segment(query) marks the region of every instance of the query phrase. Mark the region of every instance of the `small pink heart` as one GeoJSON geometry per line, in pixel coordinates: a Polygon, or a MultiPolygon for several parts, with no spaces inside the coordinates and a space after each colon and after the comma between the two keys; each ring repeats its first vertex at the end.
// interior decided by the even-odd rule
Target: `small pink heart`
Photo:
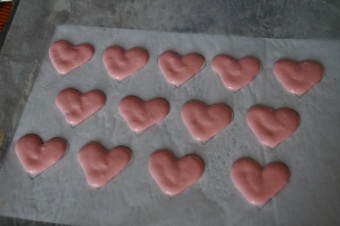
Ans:
{"type": "Polygon", "coordinates": [[[258,105],[252,107],[247,111],[246,116],[246,120],[248,125],[251,129],[261,144],[268,146],[273,149],[280,143],[290,136],[296,129],[298,125],[299,121],[299,115],[294,111],[290,109],[286,108],[282,108],[275,110],[262,106],[258,105]]]}
{"type": "Polygon", "coordinates": [[[69,124],[73,127],[76,126],[102,108],[105,102],[105,95],[98,91],[91,91],[83,94],[73,89],[65,89],[59,93],[56,97],[55,102],[60,111],[63,113],[66,121],[69,124]]]}
{"type": "Polygon", "coordinates": [[[135,73],[146,64],[149,58],[147,51],[141,48],[133,48],[128,50],[124,50],[124,49],[118,46],[111,46],[104,51],[103,58],[103,62],[106,69],[110,77],[116,80],[121,81],[126,78],[135,73]]]}
{"type": "Polygon", "coordinates": [[[124,98],[119,102],[118,109],[120,114],[124,119],[127,123],[129,128],[136,133],[140,133],[150,127],[160,122],[165,118],[169,111],[169,106],[168,102],[162,99],[158,98],[152,99],[146,102],[144,102],[138,98],[133,96],[129,96],[124,98]]]}
{"type": "Polygon", "coordinates": [[[191,78],[196,74],[203,68],[205,60],[203,56],[193,53],[187,54],[183,56],[177,54],[177,53],[170,51],[166,51],[159,56],[158,60],[158,64],[161,71],[168,83],[170,83],[176,86],[180,86],[181,85],[191,78]]]}
{"type": "Polygon", "coordinates": [[[242,158],[233,163],[231,170],[231,177],[237,189],[238,189],[248,202],[254,205],[262,205],[265,203],[284,187],[288,181],[289,177],[289,171],[287,167],[283,164],[278,162],[273,162],[269,164],[263,168],[259,165],[253,160],[246,158],[242,158]]]}
{"type": "Polygon", "coordinates": [[[98,188],[103,186],[110,180],[123,170],[122,169],[127,165],[131,157],[130,149],[123,147],[119,147],[115,148],[110,151],[106,152],[102,147],[102,146],[96,143],[89,143],[81,148],[78,154],[78,160],[85,174],[87,181],[90,186],[94,188],[98,188]]]}
{"type": "Polygon", "coordinates": [[[182,119],[189,132],[194,139],[204,142],[210,139],[214,136],[220,132],[230,123],[232,115],[231,109],[227,106],[223,104],[217,104],[210,106],[208,106],[198,101],[191,100],[187,102],[182,106],[181,113],[182,119]]]}
{"type": "Polygon", "coordinates": [[[63,156],[66,150],[66,145],[63,139],[58,138],[54,138],[44,143],[41,140],[37,135],[29,134],[22,137],[16,142],[15,147],[15,151],[20,161],[26,172],[32,175],[36,175],[41,173],[54,164],[63,156]]]}
{"type": "Polygon", "coordinates": [[[64,75],[75,69],[79,67],[88,61],[92,58],[94,54],[94,50],[92,46],[87,44],[82,44],[74,46],[65,41],[57,41],[50,46],[49,51],[49,56],[53,66],[60,74],[64,75]]]}
{"type": "Polygon", "coordinates": [[[258,73],[260,69],[260,61],[255,58],[250,57],[246,57],[239,60],[235,60],[235,59],[229,56],[225,55],[219,55],[214,57],[211,64],[212,70],[216,72],[219,76],[223,83],[225,88],[235,92],[250,83],[253,79],[258,73]]]}
{"type": "Polygon", "coordinates": [[[149,171],[151,175],[156,182],[163,193],[170,196],[174,196],[180,193],[193,184],[200,178],[202,174],[204,169],[204,165],[202,160],[198,156],[194,155],[188,155],[178,159],[170,151],[164,150],[160,150],[155,152],[150,156],[149,163],[149,171]]]}
{"type": "Polygon", "coordinates": [[[311,88],[318,83],[322,76],[323,72],[322,66],[320,63],[313,61],[308,61],[296,62],[289,60],[279,60],[274,64],[273,68],[273,72],[276,77],[285,89],[292,94],[301,95],[308,91],[311,88]]]}

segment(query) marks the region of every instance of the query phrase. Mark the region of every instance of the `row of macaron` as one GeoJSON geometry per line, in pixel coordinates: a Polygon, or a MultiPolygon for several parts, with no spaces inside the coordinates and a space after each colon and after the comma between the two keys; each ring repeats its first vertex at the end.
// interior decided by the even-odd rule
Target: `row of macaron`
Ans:
{"type": "MultiPolygon", "coordinates": [[[[256,105],[247,110],[246,115],[246,121],[260,143],[273,149],[280,143],[289,137],[296,129],[299,123],[299,115],[293,110],[286,108],[273,109],[260,105],[256,105]]],[[[191,136],[197,141],[202,142],[206,142],[226,128],[231,121],[233,113],[231,108],[224,104],[219,104],[209,105],[197,100],[188,100],[181,108],[180,114],[183,122],[191,136]]],[[[120,100],[118,104],[118,111],[127,124],[128,128],[137,134],[140,134],[152,126],[162,121],[169,114],[169,103],[164,99],[160,98],[156,98],[146,101],[134,96],[127,96],[120,100]]],[[[56,96],[55,101],[56,105],[63,115],[67,123],[74,127],[93,115],[103,107],[105,103],[105,95],[99,91],[95,90],[83,94],[74,89],[64,89],[56,96]]]]}
{"type": "MultiPolygon", "coordinates": [[[[235,186],[249,203],[256,205],[263,205],[286,185],[290,176],[290,172],[286,165],[280,162],[271,162],[263,168],[255,161],[249,158],[242,158],[235,161],[232,166],[230,175],[235,186]]],[[[148,165],[149,172],[152,177],[162,192],[171,197],[178,195],[200,179],[204,170],[204,162],[198,155],[191,154],[178,158],[169,150],[162,149],[152,153],[149,158],[148,165]]],[[[88,185],[96,189],[105,185],[122,171],[127,166],[131,159],[131,150],[126,147],[117,147],[107,151],[98,143],[92,142],[82,147],[78,153],[78,161],[85,175],[88,185]]],[[[26,172],[32,177],[37,176],[58,162],[65,154],[67,146],[65,140],[61,138],[53,138],[43,143],[39,136],[32,134],[27,134],[19,139],[15,145],[15,150],[19,160],[26,172]]]]}
{"type": "MultiPolygon", "coordinates": [[[[322,77],[323,72],[323,68],[321,64],[312,60],[308,60],[297,62],[290,60],[283,59],[274,63],[273,68],[273,73],[285,89],[290,93],[297,95],[302,95],[319,82],[322,77]]],[[[251,82],[259,72],[261,67],[261,62],[257,59],[253,57],[245,57],[241,59],[235,59],[228,55],[217,55],[212,59],[211,66],[212,70],[218,74],[225,88],[235,92],[239,90],[251,82]]],[[[118,46],[111,46],[106,49],[103,54],[103,63],[110,77],[118,81],[121,81],[134,74],[148,62],[149,57],[148,53],[145,49],[137,47],[126,50],[118,46]]],[[[198,73],[204,67],[205,61],[203,56],[199,54],[193,53],[182,55],[172,51],[164,51],[158,58],[158,65],[167,82],[177,87],[181,85],[198,73]]],[[[88,44],[72,45],[65,41],[57,41],[50,46],[49,51],[49,56],[52,64],[59,74],[64,75],[90,60],[94,54],[94,48],[88,44]]]]}

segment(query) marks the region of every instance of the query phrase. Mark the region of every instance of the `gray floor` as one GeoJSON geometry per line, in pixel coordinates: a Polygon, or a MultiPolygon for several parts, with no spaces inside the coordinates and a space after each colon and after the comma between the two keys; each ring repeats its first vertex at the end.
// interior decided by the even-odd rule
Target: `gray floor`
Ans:
{"type": "MultiPolygon", "coordinates": [[[[41,61],[45,55],[56,25],[65,24],[125,28],[147,30],[240,35],[254,37],[279,38],[322,39],[340,39],[340,0],[263,0],[251,1],[229,0],[174,0],[170,1],[128,0],[121,1],[115,0],[100,1],[96,0],[84,0],[80,1],[70,0],[20,0],[14,19],[4,40],[5,31],[1,35],[0,40],[3,44],[0,55],[0,71],[1,75],[0,86],[0,160],[5,155],[12,138],[31,89],[41,61]]],[[[55,225],[1,217],[0,225],[55,225]]]]}

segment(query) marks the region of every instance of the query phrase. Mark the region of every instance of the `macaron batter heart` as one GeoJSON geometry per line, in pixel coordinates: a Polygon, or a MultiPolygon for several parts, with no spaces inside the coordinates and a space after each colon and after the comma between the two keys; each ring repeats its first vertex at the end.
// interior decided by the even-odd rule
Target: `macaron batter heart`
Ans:
{"type": "Polygon", "coordinates": [[[278,162],[273,162],[267,165],[263,168],[259,165],[254,160],[246,158],[242,158],[233,163],[231,170],[231,177],[233,182],[235,186],[241,193],[248,202],[254,205],[262,205],[265,203],[284,187],[288,181],[289,177],[289,171],[287,167],[283,164],[278,162]]]}
{"type": "Polygon", "coordinates": [[[204,165],[202,160],[198,156],[192,155],[188,155],[178,159],[174,156],[172,152],[165,150],[160,150],[155,152],[150,156],[149,163],[149,171],[151,175],[156,182],[163,193],[170,196],[174,196],[180,193],[193,184],[200,178],[202,174],[204,169],[204,165]]]}
{"type": "Polygon", "coordinates": [[[126,78],[135,73],[146,64],[149,58],[147,51],[141,48],[132,48],[128,50],[124,50],[124,49],[118,46],[111,46],[104,51],[103,58],[103,62],[106,69],[110,77],[116,80],[121,81],[126,78]]]}
{"type": "Polygon", "coordinates": [[[102,146],[96,143],[89,143],[81,148],[78,154],[78,160],[85,174],[88,183],[91,187],[96,188],[101,187],[114,177],[119,174],[129,161],[131,157],[131,153],[129,149],[124,147],[117,147],[107,152],[102,148],[102,146]]]}
{"type": "Polygon", "coordinates": [[[55,101],[56,105],[59,109],[64,115],[66,122],[72,126],[72,127],[76,126],[83,121],[92,115],[100,109],[101,109],[105,102],[105,96],[101,92],[94,90],[83,94],[73,89],[65,89],[59,93],[56,97],[55,101]]]}
{"type": "Polygon", "coordinates": [[[275,110],[260,105],[256,105],[247,110],[246,116],[246,120],[248,125],[251,129],[261,144],[274,148],[280,143],[290,136],[296,129],[298,125],[299,121],[299,115],[294,111],[290,109],[286,108],[282,108],[275,110]]]}
{"type": "Polygon", "coordinates": [[[88,61],[93,57],[94,53],[94,48],[90,45],[86,44],[82,44],[73,46],[69,43],[65,41],[57,41],[50,46],[49,51],[49,56],[52,64],[59,74],[64,75],[75,69],[79,67],[88,61]]]}
{"type": "Polygon", "coordinates": [[[183,56],[171,51],[166,51],[159,56],[158,60],[158,64],[161,71],[168,83],[172,84],[176,86],[180,86],[181,85],[191,78],[196,74],[203,68],[205,60],[203,56],[193,53],[187,54],[183,56]]]}
{"type": "Polygon", "coordinates": [[[120,114],[127,123],[129,128],[136,133],[140,133],[163,120],[169,112],[169,106],[168,102],[163,99],[159,98],[155,98],[148,101],[144,102],[138,98],[133,96],[129,96],[124,98],[119,102],[118,109],[120,114]]]}
{"type": "Polygon", "coordinates": [[[227,106],[223,104],[217,104],[208,106],[198,101],[192,100],[187,102],[182,106],[181,111],[181,116],[184,123],[192,137],[197,140],[204,142],[208,140],[220,132],[230,123],[232,115],[231,109],[227,106]]]}
{"type": "Polygon", "coordinates": [[[54,164],[63,156],[66,150],[66,144],[63,139],[58,138],[54,138],[44,143],[42,141],[37,135],[29,134],[22,137],[16,142],[15,147],[15,151],[18,158],[25,170],[27,172],[32,175],[36,175],[41,173],[54,164]]]}
{"type": "Polygon", "coordinates": [[[219,55],[214,57],[211,63],[212,70],[216,72],[219,76],[225,88],[235,92],[250,83],[253,79],[259,72],[261,66],[260,61],[255,58],[250,57],[246,57],[239,60],[237,60],[229,56],[225,55],[219,55]]]}
{"type": "Polygon", "coordinates": [[[323,69],[321,64],[315,61],[309,61],[295,62],[291,60],[279,60],[274,64],[273,69],[274,74],[278,80],[287,91],[293,94],[300,95],[304,94],[306,92],[311,88],[318,83],[321,78],[323,73],[323,69]]]}

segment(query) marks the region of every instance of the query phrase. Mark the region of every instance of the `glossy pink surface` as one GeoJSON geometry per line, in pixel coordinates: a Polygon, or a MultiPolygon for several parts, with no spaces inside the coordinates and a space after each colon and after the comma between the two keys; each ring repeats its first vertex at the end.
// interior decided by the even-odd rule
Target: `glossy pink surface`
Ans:
{"type": "Polygon", "coordinates": [[[285,89],[292,94],[301,95],[308,91],[311,88],[318,83],[321,78],[323,73],[323,69],[321,64],[315,61],[308,61],[296,62],[289,60],[279,60],[274,64],[273,68],[273,72],[276,77],[285,89]]]}
{"type": "Polygon", "coordinates": [[[275,110],[263,106],[257,105],[252,107],[247,111],[246,116],[246,120],[248,125],[251,129],[261,144],[274,148],[280,143],[293,134],[297,127],[299,122],[299,115],[294,111],[290,109],[286,108],[282,108],[275,110]]]}
{"type": "Polygon", "coordinates": [[[122,169],[126,166],[129,161],[131,157],[130,149],[123,147],[118,147],[111,150],[107,152],[102,147],[102,146],[96,143],[89,143],[81,148],[78,154],[78,160],[85,174],[87,181],[90,186],[94,188],[98,188],[104,186],[107,182],[120,173],[122,169]]]}
{"type": "Polygon", "coordinates": [[[199,141],[205,142],[217,134],[225,128],[231,121],[232,113],[229,107],[223,104],[217,104],[208,106],[198,101],[192,100],[187,102],[182,106],[181,111],[182,120],[193,138],[199,141]]]}
{"type": "Polygon", "coordinates": [[[166,51],[159,56],[158,61],[158,65],[167,82],[176,86],[179,86],[191,78],[201,70],[204,65],[205,60],[202,55],[192,53],[188,54],[182,56],[174,52],[170,51],[166,51]]]}
{"type": "Polygon", "coordinates": [[[66,145],[63,139],[58,138],[54,138],[44,143],[41,140],[37,135],[30,134],[22,137],[16,142],[15,147],[15,151],[20,161],[26,172],[33,175],[36,175],[44,171],[50,167],[58,161],[64,154],[66,149],[66,145]]]}
{"type": "Polygon", "coordinates": [[[233,182],[235,186],[241,193],[250,204],[257,205],[262,205],[266,202],[271,198],[285,186],[288,181],[289,177],[289,170],[284,164],[276,162],[271,163],[267,165],[263,168],[259,165],[254,160],[246,158],[242,158],[233,163],[231,170],[231,177],[233,182]]]}
{"type": "Polygon", "coordinates": [[[141,48],[133,48],[128,50],[124,50],[124,49],[118,46],[111,46],[104,51],[103,58],[103,62],[106,69],[110,77],[116,80],[121,81],[126,78],[135,73],[147,63],[149,58],[147,51],[141,48]]]}
{"type": "Polygon", "coordinates": [[[105,95],[98,91],[91,91],[83,94],[73,89],[65,89],[59,93],[56,97],[55,102],[60,111],[64,114],[65,119],[72,127],[76,126],[102,108],[105,102],[105,95]]]}
{"type": "Polygon", "coordinates": [[[119,102],[118,109],[120,114],[124,119],[127,123],[129,128],[136,133],[139,133],[156,124],[163,120],[169,112],[169,106],[168,102],[163,99],[157,98],[144,102],[138,98],[133,96],[129,96],[124,98],[119,102]]]}
{"type": "Polygon", "coordinates": [[[150,156],[149,163],[149,171],[151,175],[156,182],[163,193],[170,196],[174,196],[180,193],[193,184],[200,178],[202,174],[204,169],[204,165],[201,159],[194,155],[188,155],[178,159],[170,151],[164,150],[160,150],[155,152],[150,156]]]}
{"type": "Polygon", "coordinates": [[[92,46],[87,44],[82,44],[74,46],[65,41],[57,41],[50,46],[49,51],[49,56],[53,66],[60,74],[64,75],[77,68],[88,61],[92,58],[94,54],[94,50],[92,46]]]}
{"type": "Polygon", "coordinates": [[[214,57],[211,63],[212,70],[216,72],[219,76],[223,83],[226,89],[233,91],[237,91],[251,82],[256,75],[257,75],[259,71],[261,66],[260,61],[255,58],[250,57],[246,57],[239,60],[237,60],[229,56],[225,55],[219,55],[214,57]]]}

